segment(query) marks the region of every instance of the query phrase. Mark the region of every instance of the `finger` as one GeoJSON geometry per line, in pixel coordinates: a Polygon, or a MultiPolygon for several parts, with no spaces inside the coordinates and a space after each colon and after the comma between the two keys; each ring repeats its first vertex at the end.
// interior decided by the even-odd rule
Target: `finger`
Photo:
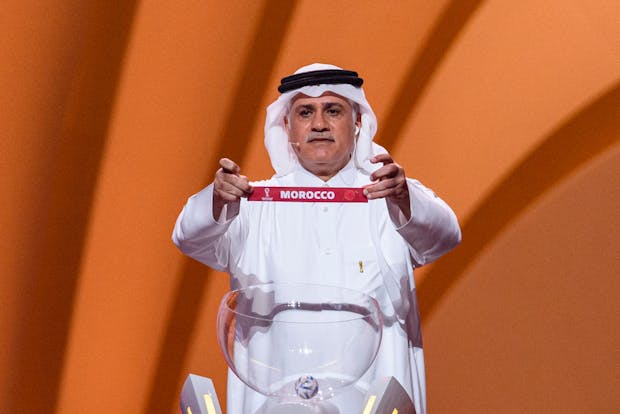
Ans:
{"type": "Polygon", "coordinates": [[[393,159],[389,153],[384,153],[380,154],[377,154],[369,160],[373,163],[383,163],[384,165],[392,163],[394,163],[393,159]]]}
{"type": "Polygon", "coordinates": [[[394,177],[398,175],[400,169],[398,165],[394,163],[388,163],[378,169],[371,174],[370,179],[373,181],[380,180],[391,177],[394,177]]]}
{"type": "Polygon", "coordinates": [[[376,199],[383,198],[398,199],[403,198],[407,195],[406,191],[402,190],[397,187],[392,187],[380,190],[376,190],[372,192],[365,194],[368,199],[376,199]]]}
{"type": "Polygon", "coordinates": [[[405,193],[407,190],[404,180],[401,180],[399,177],[387,178],[370,185],[364,187],[363,193],[370,199],[386,197],[398,197],[405,193]]]}
{"type": "Polygon", "coordinates": [[[240,188],[228,182],[222,182],[216,190],[219,197],[227,201],[235,201],[242,197],[246,195],[246,192],[240,188]]]}
{"type": "Polygon", "coordinates": [[[234,178],[237,178],[236,186],[247,195],[251,193],[253,191],[253,187],[250,185],[249,181],[246,176],[241,175],[237,177],[234,178]]]}
{"type": "Polygon", "coordinates": [[[253,189],[248,180],[246,176],[229,173],[225,173],[221,170],[216,173],[216,181],[215,185],[219,190],[228,191],[231,187],[239,190],[232,192],[237,195],[246,195],[251,193],[253,189]]]}
{"type": "Polygon", "coordinates": [[[224,158],[220,159],[219,164],[222,169],[225,173],[232,174],[238,174],[240,170],[240,167],[233,161],[227,158],[224,158]]]}
{"type": "Polygon", "coordinates": [[[381,180],[374,183],[368,185],[364,187],[364,192],[370,194],[385,190],[396,186],[396,179],[392,178],[381,180]]]}
{"type": "Polygon", "coordinates": [[[406,189],[400,186],[392,186],[382,189],[377,189],[373,192],[369,194],[372,198],[390,197],[393,198],[397,198],[407,193],[406,189]]]}

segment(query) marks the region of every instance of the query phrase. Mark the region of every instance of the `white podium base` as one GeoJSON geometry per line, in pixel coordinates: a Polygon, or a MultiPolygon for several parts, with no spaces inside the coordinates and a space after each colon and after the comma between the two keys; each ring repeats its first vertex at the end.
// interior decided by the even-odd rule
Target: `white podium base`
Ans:
{"type": "Polygon", "coordinates": [[[318,405],[314,406],[310,406],[301,404],[291,403],[283,403],[274,405],[265,410],[265,414],[340,414],[339,410],[333,405],[325,402],[323,402],[318,405]]]}

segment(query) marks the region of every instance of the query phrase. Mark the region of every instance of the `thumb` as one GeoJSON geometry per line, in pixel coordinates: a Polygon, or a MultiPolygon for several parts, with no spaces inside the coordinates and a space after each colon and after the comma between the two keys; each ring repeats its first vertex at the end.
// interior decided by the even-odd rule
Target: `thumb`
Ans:
{"type": "Polygon", "coordinates": [[[240,167],[233,161],[227,158],[221,158],[219,162],[220,167],[222,168],[225,173],[234,174],[238,174],[240,170],[240,167]]]}

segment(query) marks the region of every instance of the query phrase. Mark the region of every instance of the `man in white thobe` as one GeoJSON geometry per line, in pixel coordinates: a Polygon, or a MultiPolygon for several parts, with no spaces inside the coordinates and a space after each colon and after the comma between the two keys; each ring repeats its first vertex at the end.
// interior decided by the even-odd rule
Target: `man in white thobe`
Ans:
{"type": "MultiPolygon", "coordinates": [[[[343,70],[333,65],[313,64],[300,69],[293,75],[282,79],[279,98],[268,107],[265,128],[265,143],[276,174],[270,180],[249,182],[234,161],[224,158],[212,184],[189,198],[176,223],[172,240],[186,254],[217,270],[229,272],[232,290],[267,282],[301,282],[344,287],[364,292],[376,298],[380,305],[384,322],[382,342],[375,362],[356,386],[330,402],[342,413],[350,414],[362,411],[364,391],[375,378],[394,376],[410,395],[418,414],[426,413],[424,364],[413,269],[436,259],[459,243],[461,236],[457,219],[448,205],[420,183],[405,176],[404,169],[391,158],[387,151],[372,141],[377,129],[377,121],[361,87],[362,81],[355,72],[343,70]],[[247,199],[255,187],[282,187],[360,188],[368,203],[323,202],[252,202],[247,199]]],[[[258,413],[268,404],[264,397],[247,387],[229,371],[227,407],[229,414],[258,413]]]]}

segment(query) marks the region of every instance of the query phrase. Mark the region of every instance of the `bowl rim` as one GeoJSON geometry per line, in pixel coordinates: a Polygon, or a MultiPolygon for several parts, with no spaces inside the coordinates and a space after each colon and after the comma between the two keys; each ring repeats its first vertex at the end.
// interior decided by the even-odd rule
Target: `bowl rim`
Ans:
{"type": "MultiPolygon", "coordinates": [[[[332,285],[298,282],[266,282],[254,284],[228,291],[222,298],[219,309],[225,308],[227,312],[231,313],[250,320],[257,320],[272,323],[303,324],[335,324],[344,323],[367,318],[375,315],[379,322],[379,330],[382,331],[382,312],[378,300],[370,294],[362,291],[350,288],[332,285]],[[333,289],[350,292],[368,301],[372,308],[361,305],[350,304],[345,310],[359,315],[350,318],[334,321],[281,321],[273,320],[273,316],[256,314],[249,314],[232,309],[227,302],[244,291],[277,285],[303,287],[323,289],[333,289]],[[366,313],[357,312],[356,310],[366,309],[366,313]],[[358,305],[360,309],[355,309],[358,305]]],[[[340,302],[329,301],[321,303],[328,306],[318,309],[305,309],[308,310],[339,310],[334,307],[347,304],[340,302]]],[[[294,303],[299,304],[305,303],[301,301],[290,301],[282,304],[285,305],[294,303]]],[[[282,309],[274,314],[287,310],[296,308],[289,308],[287,309],[282,309]]]]}

